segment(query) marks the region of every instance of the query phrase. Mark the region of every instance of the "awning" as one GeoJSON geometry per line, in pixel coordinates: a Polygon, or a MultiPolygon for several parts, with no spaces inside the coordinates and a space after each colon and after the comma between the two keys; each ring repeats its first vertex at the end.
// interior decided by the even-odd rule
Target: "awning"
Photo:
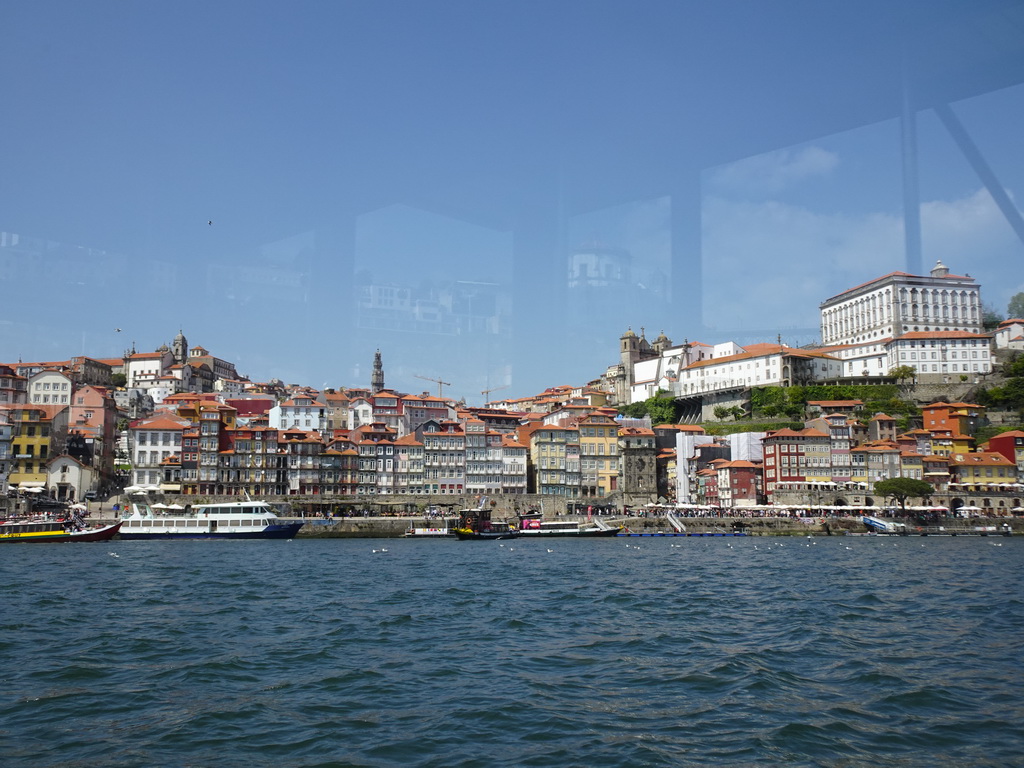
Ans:
{"type": "Polygon", "coordinates": [[[45,481],[23,481],[17,486],[21,489],[41,488],[45,487],[45,481]]]}

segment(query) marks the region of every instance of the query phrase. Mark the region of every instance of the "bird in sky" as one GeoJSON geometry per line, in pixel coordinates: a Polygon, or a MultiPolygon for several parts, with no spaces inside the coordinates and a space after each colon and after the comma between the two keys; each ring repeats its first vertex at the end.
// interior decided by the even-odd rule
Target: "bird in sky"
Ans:
{"type": "Polygon", "coordinates": [[[115,332],[121,332],[122,329],[118,328],[115,328],[115,332]]]}
{"type": "Polygon", "coordinates": [[[209,220],[208,223],[209,226],[212,226],[212,220],[209,220]]]}

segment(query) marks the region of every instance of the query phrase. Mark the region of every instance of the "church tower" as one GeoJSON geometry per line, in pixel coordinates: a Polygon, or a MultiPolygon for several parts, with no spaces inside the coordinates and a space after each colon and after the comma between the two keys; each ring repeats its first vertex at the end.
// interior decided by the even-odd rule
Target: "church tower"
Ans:
{"type": "Polygon", "coordinates": [[[181,330],[179,330],[179,334],[174,339],[172,343],[172,350],[175,363],[181,365],[186,362],[188,355],[188,343],[181,330]]]}
{"type": "Polygon", "coordinates": [[[383,367],[380,350],[378,349],[375,354],[371,379],[371,390],[372,394],[377,394],[385,388],[383,367]]]}

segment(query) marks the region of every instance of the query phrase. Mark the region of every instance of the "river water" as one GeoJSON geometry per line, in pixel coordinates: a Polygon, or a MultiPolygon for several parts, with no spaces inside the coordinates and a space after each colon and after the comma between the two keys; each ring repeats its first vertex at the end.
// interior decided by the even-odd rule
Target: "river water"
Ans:
{"type": "Polygon", "coordinates": [[[558,766],[1007,766],[1024,764],[1024,543],[1022,538],[687,538],[478,542],[386,540],[200,541],[5,545],[0,556],[0,766],[558,766]]]}

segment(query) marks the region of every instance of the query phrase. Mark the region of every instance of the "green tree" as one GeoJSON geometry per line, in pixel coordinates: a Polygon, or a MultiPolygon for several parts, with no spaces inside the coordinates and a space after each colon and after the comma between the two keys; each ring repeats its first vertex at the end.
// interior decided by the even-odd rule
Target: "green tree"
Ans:
{"type": "Polygon", "coordinates": [[[914,367],[907,365],[901,365],[893,368],[889,371],[889,376],[896,379],[900,382],[909,379],[913,380],[916,376],[916,370],[914,367]]]}
{"type": "Polygon", "coordinates": [[[647,409],[653,425],[666,424],[673,424],[677,422],[678,416],[676,405],[674,399],[670,396],[666,397],[656,396],[646,401],[647,409]]]}
{"type": "Polygon", "coordinates": [[[982,311],[982,320],[983,328],[987,331],[995,330],[1005,318],[994,308],[989,305],[983,304],[982,311]]]}
{"type": "Polygon", "coordinates": [[[905,513],[905,504],[907,498],[917,497],[926,498],[931,496],[934,491],[932,485],[925,481],[912,478],[898,477],[876,482],[874,486],[874,494],[893,499],[900,505],[901,510],[905,513]]]}
{"type": "Polygon", "coordinates": [[[1019,292],[1010,298],[1007,310],[1008,318],[1024,318],[1024,292],[1019,292]]]}
{"type": "Polygon", "coordinates": [[[713,407],[713,411],[715,418],[719,420],[723,420],[730,414],[730,410],[726,406],[721,405],[713,407]]]}
{"type": "Polygon", "coordinates": [[[116,373],[111,375],[111,384],[116,388],[122,388],[126,386],[127,382],[127,378],[125,374],[121,373],[116,373]]]}
{"type": "Polygon", "coordinates": [[[637,418],[650,417],[652,424],[673,424],[678,422],[679,412],[674,399],[666,393],[661,392],[645,401],[628,404],[619,408],[620,413],[628,417],[637,418]]]}

